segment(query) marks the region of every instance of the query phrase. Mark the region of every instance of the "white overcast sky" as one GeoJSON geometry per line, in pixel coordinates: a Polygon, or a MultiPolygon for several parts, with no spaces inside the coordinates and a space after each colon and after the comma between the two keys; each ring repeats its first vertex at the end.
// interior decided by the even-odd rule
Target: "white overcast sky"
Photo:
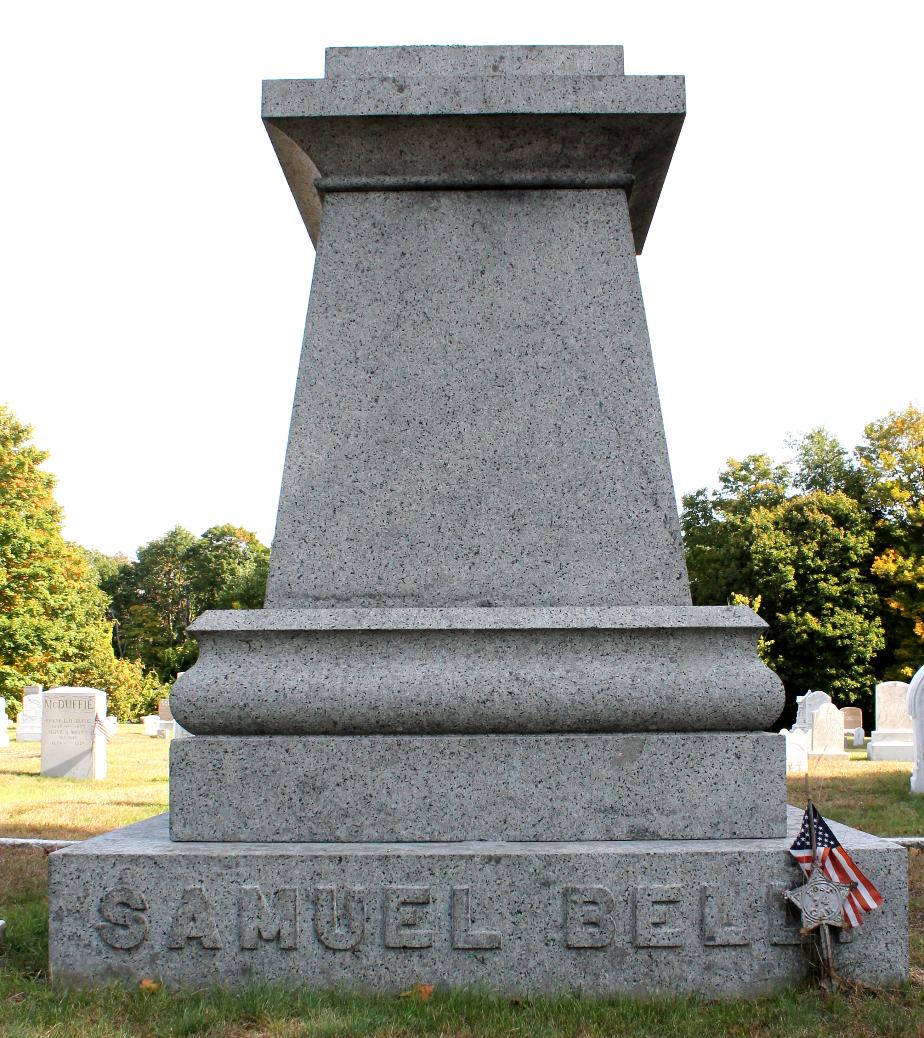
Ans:
{"type": "Polygon", "coordinates": [[[243,525],[270,542],[314,253],[260,121],[260,79],[322,76],[324,46],[418,43],[623,43],[628,73],[686,75],[688,115],[640,265],[677,493],[713,483],[726,457],[764,450],[785,458],[785,440],[820,423],[853,446],[868,421],[911,403],[924,407],[921,244],[923,239],[921,54],[924,7],[914,2],[751,2],[461,3],[197,2],[68,2],[5,4],[0,26],[3,161],[0,166],[0,399],[35,428],[36,443],[50,451],[69,538],[104,551],[128,553],[180,522],[197,533],[220,521],[243,525]]]}

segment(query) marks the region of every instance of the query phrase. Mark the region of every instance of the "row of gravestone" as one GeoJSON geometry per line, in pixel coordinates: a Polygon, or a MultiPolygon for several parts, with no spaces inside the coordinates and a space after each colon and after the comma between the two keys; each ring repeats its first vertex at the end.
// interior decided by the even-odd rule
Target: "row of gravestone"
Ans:
{"type": "MultiPolygon", "coordinates": [[[[849,739],[854,747],[864,747],[865,739],[861,710],[854,707],[837,708],[825,692],[811,691],[797,699],[797,717],[792,729],[780,731],[786,737],[786,769],[788,773],[805,773],[810,757],[846,757],[845,739],[849,739]]],[[[867,755],[870,760],[914,761],[913,725],[907,703],[909,685],[903,682],[891,681],[877,684],[875,697],[876,727],[867,746],[867,755]]]]}
{"type": "MultiPolygon", "coordinates": [[[[43,691],[41,686],[29,686],[24,689],[23,705],[16,727],[16,743],[37,742],[41,744],[41,775],[53,777],[104,779],[107,772],[107,744],[118,728],[116,717],[106,715],[107,694],[101,690],[85,688],[57,688],[43,691]]],[[[157,731],[149,732],[150,725],[145,725],[146,733],[165,737],[188,734],[173,722],[168,700],[160,700],[159,714],[143,720],[156,722],[157,731]]],[[[5,700],[0,697],[0,746],[10,746],[5,700]]]]}

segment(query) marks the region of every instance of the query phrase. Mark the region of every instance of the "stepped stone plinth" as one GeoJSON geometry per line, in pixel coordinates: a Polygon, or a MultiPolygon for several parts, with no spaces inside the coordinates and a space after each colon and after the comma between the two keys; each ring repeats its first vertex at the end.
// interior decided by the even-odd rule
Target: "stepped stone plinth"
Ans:
{"type": "MultiPolygon", "coordinates": [[[[516,991],[676,989],[722,995],[773,988],[804,975],[798,932],[778,895],[797,875],[788,853],[783,740],[765,733],[783,707],[782,683],[757,657],[763,622],[746,607],[692,607],[637,266],[686,109],[682,77],[624,75],[621,47],[391,47],[330,49],[325,79],[265,83],[263,120],[317,253],[264,609],[206,613],[192,625],[201,655],[170,696],[175,719],[197,737],[171,745],[171,819],[136,826],[52,858],[52,969],[58,980],[159,976],[171,984],[278,982],[398,990],[419,979],[516,991]]],[[[903,850],[846,829],[842,837],[890,897],[883,911],[838,952],[841,971],[862,980],[900,979],[907,968],[903,850]]]]}

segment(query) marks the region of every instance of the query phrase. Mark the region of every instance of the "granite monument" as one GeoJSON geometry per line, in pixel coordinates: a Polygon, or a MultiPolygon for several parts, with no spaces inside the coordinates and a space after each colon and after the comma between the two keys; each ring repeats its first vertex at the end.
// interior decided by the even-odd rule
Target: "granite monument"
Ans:
{"type": "MultiPolygon", "coordinates": [[[[783,687],[757,656],[763,622],[747,607],[692,607],[637,267],[685,112],[682,77],[624,75],[621,47],[391,47],[328,49],[325,79],[266,82],[262,116],[317,254],[264,609],[205,613],[192,626],[201,657],[171,691],[174,718],[197,737],[171,743],[170,823],[162,816],[51,856],[51,972],[58,983],[157,977],[172,985],[275,983],[401,991],[420,980],[522,993],[579,988],[586,992],[680,990],[723,996],[778,987],[804,977],[807,961],[780,894],[799,874],[787,850],[802,814],[785,812],[784,740],[765,731],[783,708],[783,687]]],[[[907,971],[905,850],[888,842],[836,826],[839,837],[888,898],[884,910],[838,952],[841,973],[872,982],[903,979],[907,971]]]]}

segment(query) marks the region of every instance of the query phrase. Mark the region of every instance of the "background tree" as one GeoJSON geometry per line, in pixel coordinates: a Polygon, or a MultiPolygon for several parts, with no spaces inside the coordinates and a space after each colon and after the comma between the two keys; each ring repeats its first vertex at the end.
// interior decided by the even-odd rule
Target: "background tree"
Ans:
{"type": "Polygon", "coordinates": [[[845,449],[823,430],[814,430],[795,444],[794,472],[764,455],[750,455],[742,461],[731,459],[719,477],[718,491],[701,490],[684,498],[682,525],[694,603],[701,605],[749,602],[769,624],[771,630],[762,644],[762,655],[784,681],[789,702],[809,687],[823,687],[842,703],[857,702],[870,709],[876,656],[884,644],[878,597],[872,580],[873,522],[859,501],[847,491],[861,495],[863,487],[845,449]]]}
{"type": "Polygon", "coordinates": [[[865,488],[861,473],[842,444],[824,429],[819,427],[811,430],[799,440],[789,442],[795,451],[794,468],[792,483],[795,488],[804,493],[818,491],[829,493],[841,492],[858,501],[863,501],[865,488]]]}
{"type": "Polygon", "coordinates": [[[863,441],[856,451],[864,490],[875,525],[876,555],[872,568],[882,600],[888,635],[884,664],[884,676],[908,680],[924,662],[924,412],[910,406],[903,411],[891,413],[885,418],[867,425],[863,441]]]}
{"type": "Polygon", "coordinates": [[[85,685],[107,691],[111,711],[125,718],[134,704],[157,698],[158,682],[145,677],[140,664],[114,658],[111,642],[111,623],[106,614],[108,599],[97,587],[95,571],[83,550],[66,542],[61,531],[62,513],[53,496],[55,478],[41,467],[48,455],[31,444],[32,429],[18,421],[9,409],[0,405],[0,691],[13,711],[20,702],[24,684],[85,685]]]}
{"type": "Polygon", "coordinates": [[[250,531],[228,524],[208,528],[199,538],[180,526],[139,548],[137,562],[112,559],[100,565],[100,588],[108,595],[115,624],[114,644],[119,655],[137,658],[163,682],[172,682],[178,673],[191,667],[198,656],[198,644],[186,635],[186,627],[205,609],[258,608],[263,604],[270,551],[250,531]]]}
{"type": "Polygon", "coordinates": [[[197,615],[207,609],[260,608],[263,603],[270,551],[249,531],[227,524],[209,528],[186,551],[185,564],[189,583],[192,612],[197,615]]]}
{"type": "Polygon", "coordinates": [[[879,601],[869,573],[874,550],[871,525],[855,500],[840,492],[815,491],[786,499],[774,508],[759,508],[750,515],[751,594],[760,596],[760,614],[771,626],[766,658],[793,696],[813,686],[826,690],[839,704],[860,703],[870,708],[875,656],[884,647],[883,628],[878,615],[879,601]]]}

